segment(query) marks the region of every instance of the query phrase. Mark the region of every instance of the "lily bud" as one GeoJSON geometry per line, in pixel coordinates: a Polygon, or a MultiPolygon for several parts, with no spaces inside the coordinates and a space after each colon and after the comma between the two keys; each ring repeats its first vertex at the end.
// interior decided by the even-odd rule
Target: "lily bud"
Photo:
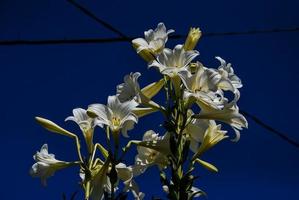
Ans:
{"type": "Polygon", "coordinates": [[[199,28],[190,28],[190,30],[188,34],[187,38],[184,45],[184,50],[186,51],[193,50],[197,44],[198,41],[201,36],[201,32],[199,28]]]}
{"type": "Polygon", "coordinates": [[[41,126],[50,131],[56,133],[67,136],[73,138],[77,137],[76,136],[76,135],[64,129],[53,122],[47,119],[39,117],[35,117],[36,120],[41,126]]]}
{"type": "Polygon", "coordinates": [[[195,161],[201,165],[205,168],[212,172],[218,172],[218,169],[213,165],[212,164],[197,158],[195,161]]]}

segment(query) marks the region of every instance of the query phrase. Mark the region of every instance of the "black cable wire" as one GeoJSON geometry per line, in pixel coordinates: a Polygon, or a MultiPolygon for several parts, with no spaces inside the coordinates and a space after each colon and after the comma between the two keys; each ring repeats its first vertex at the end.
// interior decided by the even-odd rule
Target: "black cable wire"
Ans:
{"type": "Polygon", "coordinates": [[[76,2],[77,1],[72,0],[68,0],[66,1],[70,3],[74,6],[84,13],[84,14],[88,16],[94,20],[99,23],[103,26],[117,34],[122,38],[127,38],[127,36],[123,33],[115,28],[111,25],[103,20],[99,18],[95,15],[92,13],[87,9],[76,2]]]}
{"type": "Polygon", "coordinates": [[[299,148],[299,143],[289,138],[286,134],[279,131],[275,129],[269,125],[268,125],[261,120],[255,116],[251,114],[246,111],[242,110],[240,110],[240,114],[241,113],[246,117],[252,119],[252,120],[263,128],[266,129],[271,132],[275,134],[290,144],[298,148],[299,148]]]}
{"type": "MultiPolygon", "coordinates": [[[[72,44],[93,44],[110,43],[125,42],[129,42],[138,37],[130,37],[124,36],[126,37],[98,38],[94,38],[72,39],[59,39],[37,40],[29,40],[25,39],[17,40],[0,40],[0,45],[7,45],[5,46],[12,45],[51,45],[72,44]]],[[[226,32],[212,33],[206,32],[208,33],[203,33],[203,37],[227,36],[247,35],[264,34],[274,33],[285,32],[297,32],[299,31],[299,27],[296,27],[292,28],[278,28],[274,29],[258,30],[252,30],[241,32],[226,32]]],[[[179,39],[187,37],[185,36],[187,35],[182,35],[176,34],[178,35],[173,35],[168,38],[171,39],[179,39]]]]}
{"type": "Polygon", "coordinates": [[[91,38],[89,39],[59,39],[39,40],[12,40],[0,41],[0,45],[8,45],[6,46],[13,45],[54,45],[73,44],[97,44],[108,43],[123,42],[127,42],[132,40],[129,38],[91,38]]]}

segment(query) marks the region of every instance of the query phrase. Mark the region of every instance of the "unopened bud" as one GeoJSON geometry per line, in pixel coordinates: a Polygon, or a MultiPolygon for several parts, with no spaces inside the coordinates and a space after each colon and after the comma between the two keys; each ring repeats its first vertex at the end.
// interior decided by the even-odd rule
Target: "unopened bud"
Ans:
{"type": "Polygon", "coordinates": [[[193,50],[197,44],[198,41],[201,36],[201,32],[199,28],[190,28],[190,30],[188,34],[187,38],[184,45],[184,50],[189,51],[189,50],[193,50]]]}

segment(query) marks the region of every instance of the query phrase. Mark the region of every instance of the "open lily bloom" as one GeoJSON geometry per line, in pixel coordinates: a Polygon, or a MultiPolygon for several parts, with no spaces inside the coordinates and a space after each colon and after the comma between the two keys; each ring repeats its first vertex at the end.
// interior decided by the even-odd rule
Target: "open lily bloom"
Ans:
{"type": "Polygon", "coordinates": [[[47,182],[46,182],[48,177],[53,176],[56,171],[70,166],[74,164],[69,162],[62,161],[55,159],[55,155],[53,154],[49,154],[48,151],[48,145],[44,144],[41,148],[39,152],[36,153],[33,157],[36,162],[37,163],[33,164],[30,170],[30,175],[33,177],[37,177],[41,178],[41,181],[44,186],[46,186],[47,182]]]}
{"type": "Polygon", "coordinates": [[[234,87],[235,88],[237,89],[242,87],[242,83],[240,79],[237,75],[234,74],[234,71],[230,63],[227,64],[225,60],[224,60],[220,57],[215,57],[216,59],[220,61],[221,64],[218,69],[219,73],[221,74],[223,78],[228,79],[234,87]]]}
{"type": "Polygon", "coordinates": [[[193,119],[188,125],[185,130],[186,134],[188,134],[190,141],[190,149],[195,153],[197,152],[199,145],[199,144],[203,142],[203,139],[206,131],[212,123],[214,126],[215,122],[216,121],[211,120],[199,119],[193,119]]]}
{"type": "Polygon", "coordinates": [[[141,105],[141,107],[137,107],[133,109],[133,113],[134,113],[139,117],[141,117],[156,111],[161,108],[158,104],[151,100],[161,89],[163,86],[164,80],[162,79],[158,81],[152,83],[141,89],[138,82],[138,78],[142,75],[138,72],[134,72],[136,73],[131,73],[125,76],[124,79],[124,83],[118,85],[117,88],[117,93],[116,95],[122,104],[123,103],[129,101],[135,101],[137,105],[141,105]]]}
{"type": "Polygon", "coordinates": [[[136,73],[131,73],[125,76],[124,79],[124,83],[121,84],[117,86],[117,96],[121,102],[129,101],[134,99],[137,102],[141,102],[140,91],[140,85],[139,87],[138,78],[142,75],[138,72],[134,72],[136,73]]]}
{"type": "Polygon", "coordinates": [[[248,123],[246,119],[243,115],[239,113],[239,109],[236,103],[238,100],[240,95],[238,90],[236,90],[235,99],[228,103],[225,103],[223,108],[221,109],[216,109],[208,105],[201,104],[201,111],[197,116],[198,118],[203,119],[210,119],[223,122],[228,124],[234,129],[236,136],[233,140],[234,141],[238,141],[240,137],[240,132],[238,131],[243,129],[241,128],[246,128],[248,127],[248,123]]]}
{"type": "Polygon", "coordinates": [[[199,148],[193,158],[194,159],[196,158],[204,152],[211,148],[224,139],[228,137],[226,134],[228,132],[226,131],[221,130],[221,125],[217,125],[215,122],[211,121],[213,123],[210,123],[208,128],[206,130],[202,139],[202,141],[199,148]]]}
{"type": "MultiPolygon", "coordinates": [[[[187,90],[186,90],[184,94],[186,98],[194,97],[197,101],[196,102],[202,110],[199,115],[201,119],[207,119],[225,122],[232,126],[235,131],[236,135],[235,142],[239,139],[240,135],[238,130],[240,130],[244,127],[247,127],[247,122],[244,116],[239,113],[239,110],[236,104],[240,96],[240,94],[237,88],[240,87],[240,80],[233,83],[229,78],[228,74],[220,74],[217,70],[211,69],[206,68],[202,66],[198,66],[196,73],[191,75],[186,72],[180,72],[179,74],[187,90]],[[235,96],[231,102],[228,102],[228,99],[224,97],[222,90],[229,90],[233,92],[235,96]]],[[[233,79],[237,80],[236,76],[233,73],[232,67],[226,70],[229,70],[233,79]]]]}
{"type": "Polygon", "coordinates": [[[238,131],[243,129],[241,128],[247,128],[248,124],[246,119],[243,115],[239,113],[239,109],[237,105],[235,104],[229,103],[231,104],[225,104],[223,109],[215,109],[211,107],[203,107],[199,115],[200,119],[214,119],[214,120],[223,122],[229,124],[234,130],[236,134],[236,137],[232,140],[234,141],[238,141],[240,137],[240,132],[238,131]]]}
{"type": "Polygon", "coordinates": [[[104,124],[108,126],[112,132],[116,132],[121,131],[123,135],[123,136],[128,137],[127,132],[129,130],[133,129],[134,125],[134,124],[138,122],[138,119],[136,115],[132,112],[134,108],[138,105],[134,100],[121,103],[117,96],[109,96],[108,98],[108,102],[107,106],[102,104],[93,104],[88,107],[88,112],[92,113],[92,115],[96,115],[97,119],[97,123],[104,124]]]}
{"type": "Polygon", "coordinates": [[[181,78],[186,88],[193,93],[199,91],[206,92],[210,91],[215,92],[219,90],[229,90],[233,92],[234,92],[234,88],[232,83],[228,79],[224,79],[220,73],[216,70],[211,68],[207,68],[202,65],[203,64],[197,63],[197,68],[195,73],[193,74],[187,72],[189,71],[183,71],[178,74],[181,78]]]}
{"type": "MultiPolygon", "coordinates": [[[[219,109],[223,108],[223,104],[228,101],[226,100],[228,99],[224,98],[223,93],[218,89],[218,85],[222,83],[223,86],[225,81],[221,81],[221,75],[216,72],[203,67],[203,66],[199,65],[197,70],[195,74],[192,74],[187,71],[183,71],[179,73],[179,75],[182,81],[186,88],[185,92],[184,93],[184,97],[188,99],[188,98],[192,97],[196,99],[196,100],[199,104],[207,104],[212,107],[218,109],[219,109]]],[[[226,85],[230,85],[229,83],[226,85]]]]}
{"type": "Polygon", "coordinates": [[[119,164],[115,166],[119,179],[122,180],[125,186],[124,189],[125,192],[131,191],[133,195],[136,200],[140,200],[143,199],[144,195],[143,193],[139,191],[139,188],[137,184],[133,179],[134,177],[133,168],[130,166],[126,166],[125,164],[121,163],[119,163],[119,164]]]}
{"type": "Polygon", "coordinates": [[[150,130],[146,132],[145,133],[143,137],[143,142],[140,143],[137,148],[138,154],[135,159],[136,160],[136,164],[135,169],[139,169],[140,173],[139,174],[144,172],[146,168],[152,165],[156,164],[161,169],[163,169],[168,164],[168,160],[167,156],[170,155],[169,142],[169,134],[167,133],[163,136],[159,136],[158,134],[151,130],[150,130]]]}
{"type": "Polygon", "coordinates": [[[199,52],[195,50],[185,51],[183,47],[183,45],[177,45],[173,50],[166,48],[164,49],[162,53],[158,55],[156,59],[149,63],[148,67],[154,67],[158,68],[161,73],[170,77],[174,77],[177,76],[180,71],[187,71],[187,67],[192,60],[197,56],[199,55],[199,52]]]}
{"type": "Polygon", "coordinates": [[[137,48],[137,53],[139,53],[144,50],[146,50],[155,55],[156,54],[160,53],[163,49],[168,39],[168,34],[175,32],[172,29],[167,31],[165,25],[162,23],[160,23],[156,26],[158,27],[154,30],[150,29],[149,30],[144,32],[145,38],[138,38],[133,40],[132,42],[137,48]]]}
{"type": "Polygon", "coordinates": [[[82,131],[86,142],[90,153],[92,151],[93,141],[94,127],[97,125],[101,127],[103,127],[103,126],[100,122],[98,123],[96,118],[92,118],[87,115],[87,111],[85,109],[79,108],[75,108],[77,109],[73,109],[73,116],[70,116],[65,119],[65,121],[73,121],[77,123],[82,131]]]}

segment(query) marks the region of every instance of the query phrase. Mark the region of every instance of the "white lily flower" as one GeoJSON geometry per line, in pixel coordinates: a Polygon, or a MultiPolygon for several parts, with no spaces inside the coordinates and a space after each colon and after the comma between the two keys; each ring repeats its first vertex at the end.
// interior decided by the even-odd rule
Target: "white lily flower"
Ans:
{"type": "Polygon", "coordinates": [[[236,102],[238,101],[240,94],[236,87],[239,87],[236,82],[234,84],[226,75],[225,77],[216,70],[212,69],[208,69],[202,66],[199,66],[195,74],[191,75],[186,72],[180,72],[179,74],[184,84],[187,89],[184,94],[186,98],[195,97],[197,103],[201,109],[201,111],[199,115],[201,119],[206,119],[220,121],[227,123],[231,125],[235,131],[236,135],[235,141],[239,140],[240,134],[238,130],[242,130],[242,127],[247,127],[247,122],[243,115],[240,114],[236,102]],[[228,99],[224,97],[222,89],[227,90],[233,91],[235,96],[232,101],[228,103],[228,99]]]}
{"type": "Polygon", "coordinates": [[[218,69],[219,73],[221,74],[224,79],[228,79],[234,87],[235,88],[237,89],[242,87],[242,83],[240,79],[237,75],[234,74],[234,71],[230,63],[227,64],[225,60],[220,57],[215,57],[216,59],[220,61],[221,64],[218,69]]]}
{"type": "Polygon", "coordinates": [[[99,123],[98,123],[96,118],[92,118],[87,115],[87,111],[85,109],[79,108],[75,108],[77,109],[73,109],[73,116],[70,116],[65,119],[65,121],[72,121],[76,122],[79,126],[83,134],[88,147],[89,152],[91,152],[93,147],[93,139],[94,129],[97,125],[101,127],[103,127],[103,124],[99,123]]]}
{"type": "Polygon", "coordinates": [[[122,102],[129,101],[134,99],[137,102],[141,102],[140,91],[140,87],[138,82],[138,78],[142,75],[138,72],[134,72],[136,73],[131,73],[125,76],[124,79],[124,83],[121,84],[117,86],[117,95],[121,103],[122,102]]]}
{"type": "Polygon", "coordinates": [[[155,55],[161,52],[163,49],[168,39],[168,34],[175,32],[172,29],[167,31],[165,25],[162,23],[160,23],[156,26],[158,27],[154,30],[150,29],[149,30],[144,32],[145,38],[138,38],[133,40],[132,42],[135,47],[137,47],[137,53],[139,53],[144,50],[148,51],[153,54],[155,55]]]}
{"type": "Polygon", "coordinates": [[[221,109],[216,109],[212,107],[207,105],[201,104],[201,111],[198,116],[198,118],[203,119],[209,119],[223,122],[228,124],[234,129],[236,136],[233,140],[234,141],[238,141],[240,137],[240,132],[238,131],[243,129],[241,128],[247,128],[248,124],[246,119],[243,115],[239,113],[239,109],[236,103],[239,98],[240,94],[239,94],[238,90],[236,90],[235,99],[229,103],[224,104],[224,107],[221,109]]]}
{"type": "Polygon", "coordinates": [[[143,173],[146,169],[148,167],[155,164],[161,169],[162,169],[169,164],[167,156],[170,155],[169,133],[167,133],[163,136],[158,136],[160,135],[151,130],[150,130],[146,132],[145,133],[143,137],[143,142],[139,143],[137,147],[138,154],[135,159],[136,161],[136,165],[135,169],[137,174],[143,173]]]}
{"type": "MultiPolygon", "coordinates": [[[[147,106],[150,105],[153,107],[159,107],[158,104],[157,104],[150,100],[160,91],[164,84],[164,80],[162,79],[158,81],[152,83],[141,89],[139,84],[138,82],[138,78],[142,75],[138,72],[132,73],[131,71],[131,73],[125,76],[124,79],[124,83],[118,85],[117,88],[117,96],[121,102],[129,101],[134,100],[139,104],[142,104],[147,106]]],[[[140,108],[135,108],[138,109],[140,108]]]]}
{"type": "Polygon", "coordinates": [[[179,74],[184,84],[189,91],[193,92],[200,91],[204,92],[208,92],[210,91],[215,92],[222,89],[227,90],[234,91],[234,88],[232,84],[229,80],[223,78],[221,74],[216,70],[211,68],[207,68],[202,65],[203,64],[197,63],[197,68],[195,73],[191,74],[185,71],[180,72],[179,74]]]}
{"type": "Polygon", "coordinates": [[[199,143],[200,145],[203,141],[206,130],[208,129],[211,124],[214,125],[216,124],[215,121],[211,120],[199,119],[193,119],[188,125],[185,129],[185,131],[189,136],[190,144],[190,148],[192,152],[196,153],[198,151],[199,143]]]}
{"type": "Polygon", "coordinates": [[[218,109],[219,109],[223,108],[223,104],[228,100],[223,96],[223,92],[220,91],[222,90],[218,90],[218,84],[220,83],[221,75],[215,72],[216,71],[209,70],[201,65],[199,65],[197,70],[195,74],[192,74],[186,71],[183,71],[179,73],[179,75],[182,81],[186,88],[185,92],[184,93],[184,97],[188,99],[191,97],[194,97],[200,105],[203,104],[207,104],[212,107],[218,109]]]}
{"type": "Polygon", "coordinates": [[[149,63],[148,67],[154,67],[158,68],[161,73],[170,77],[175,77],[177,76],[179,72],[184,71],[188,72],[187,67],[192,60],[197,56],[199,55],[199,52],[195,50],[185,51],[183,47],[183,45],[177,45],[173,50],[166,48],[162,51],[162,53],[158,55],[156,59],[149,63]]]}
{"type": "Polygon", "coordinates": [[[119,163],[116,167],[115,165],[118,176],[119,179],[122,180],[125,186],[124,189],[125,192],[131,191],[135,199],[136,200],[142,200],[144,196],[144,194],[143,193],[139,191],[139,188],[137,184],[133,179],[134,175],[132,166],[127,167],[124,163],[119,163]]]}
{"type": "Polygon", "coordinates": [[[138,105],[134,100],[121,103],[117,96],[109,96],[107,106],[102,104],[93,104],[89,106],[88,111],[88,112],[93,114],[97,116],[98,123],[104,124],[108,126],[112,132],[116,132],[121,131],[123,135],[123,136],[128,137],[127,132],[129,130],[133,129],[135,123],[139,122],[137,116],[133,113],[133,109],[138,105]]]}
{"type": "Polygon", "coordinates": [[[221,126],[220,124],[218,125],[212,121],[210,122],[212,122],[206,130],[202,139],[200,146],[195,154],[194,153],[193,160],[194,160],[204,152],[211,148],[224,139],[228,137],[226,134],[228,132],[226,131],[221,130],[221,126]]]}
{"type": "Polygon", "coordinates": [[[33,177],[37,177],[41,178],[41,181],[44,186],[48,185],[47,184],[47,178],[51,176],[53,176],[56,171],[70,166],[76,164],[74,163],[62,161],[55,159],[55,155],[53,154],[49,154],[48,151],[48,145],[44,144],[41,148],[39,152],[37,150],[37,152],[33,157],[36,162],[37,163],[33,164],[30,170],[30,175],[33,177]]]}

